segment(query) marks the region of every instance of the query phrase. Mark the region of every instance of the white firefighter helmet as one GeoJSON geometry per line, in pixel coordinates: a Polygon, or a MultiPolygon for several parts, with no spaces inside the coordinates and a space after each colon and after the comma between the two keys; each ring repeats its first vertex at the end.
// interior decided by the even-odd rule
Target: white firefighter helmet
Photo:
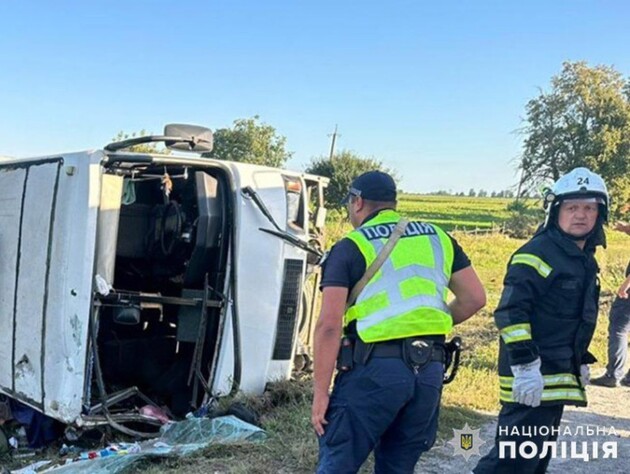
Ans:
{"type": "Polygon", "coordinates": [[[607,219],[609,206],[609,197],[606,185],[603,179],[597,174],[584,167],[580,167],[574,169],[557,180],[545,196],[546,216],[545,226],[552,219],[551,214],[557,214],[556,208],[563,200],[570,199],[594,199],[599,204],[601,221],[606,223],[607,219]]]}

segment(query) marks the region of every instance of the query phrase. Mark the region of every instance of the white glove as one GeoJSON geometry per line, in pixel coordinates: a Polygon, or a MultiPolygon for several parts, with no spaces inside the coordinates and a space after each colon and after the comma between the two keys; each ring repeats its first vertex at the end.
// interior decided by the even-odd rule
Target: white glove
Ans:
{"type": "Polygon", "coordinates": [[[585,386],[590,384],[590,369],[588,365],[584,364],[583,363],[580,367],[580,381],[582,386],[585,386]]]}
{"type": "Polygon", "coordinates": [[[540,405],[541,400],[544,387],[544,380],[540,371],[541,363],[540,357],[532,362],[526,364],[512,365],[511,368],[514,375],[514,381],[512,389],[514,400],[518,403],[529,406],[536,407],[540,405]]]}

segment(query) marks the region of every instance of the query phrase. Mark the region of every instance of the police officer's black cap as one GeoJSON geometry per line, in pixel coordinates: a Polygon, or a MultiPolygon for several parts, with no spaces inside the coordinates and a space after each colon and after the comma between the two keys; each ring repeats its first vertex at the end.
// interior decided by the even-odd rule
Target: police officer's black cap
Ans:
{"type": "Polygon", "coordinates": [[[376,170],[367,172],[354,179],[348,192],[341,204],[346,204],[352,195],[357,196],[367,200],[386,202],[395,202],[397,195],[396,183],[390,175],[381,171],[376,170]]]}

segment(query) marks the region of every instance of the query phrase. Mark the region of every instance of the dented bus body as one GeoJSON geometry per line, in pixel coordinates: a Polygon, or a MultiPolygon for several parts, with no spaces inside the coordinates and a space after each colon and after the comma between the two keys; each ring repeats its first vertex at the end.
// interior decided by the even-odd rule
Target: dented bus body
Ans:
{"type": "MultiPolygon", "coordinates": [[[[323,194],[328,179],[303,173],[205,158],[128,152],[129,142],[98,150],[0,162],[0,269],[0,392],[76,429],[106,424],[121,429],[136,422],[158,424],[157,420],[137,412],[140,405],[164,406],[177,418],[215,398],[235,392],[261,393],[268,382],[290,378],[294,358],[302,349],[299,330],[308,330],[311,316],[305,290],[318,258],[325,217],[323,194]]],[[[195,143],[185,126],[178,127],[181,140],[171,132],[151,139],[194,149],[195,143]]]]}

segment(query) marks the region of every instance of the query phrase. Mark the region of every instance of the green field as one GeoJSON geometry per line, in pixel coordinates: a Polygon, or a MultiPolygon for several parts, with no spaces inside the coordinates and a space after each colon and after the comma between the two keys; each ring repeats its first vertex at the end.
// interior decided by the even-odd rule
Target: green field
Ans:
{"type": "Polygon", "coordinates": [[[400,212],[413,219],[432,222],[441,226],[446,230],[467,229],[489,229],[500,226],[510,217],[506,206],[513,200],[502,198],[483,198],[444,196],[401,195],[398,207],[400,212]]]}
{"type": "MultiPolygon", "coordinates": [[[[398,210],[408,218],[434,223],[448,231],[480,232],[498,231],[510,220],[511,214],[507,206],[514,200],[505,198],[486,198],[443,196],[433,196],[409,194],[404,194],[399,197],[398,210]]],[[[352,229],[346,217],[346,210],[332,210],[329,215],[326,240],[329,247],[352,229]]],[[[540,202],[530,199],[525,202],[531,213],[540,208],[540,202]]]]}

